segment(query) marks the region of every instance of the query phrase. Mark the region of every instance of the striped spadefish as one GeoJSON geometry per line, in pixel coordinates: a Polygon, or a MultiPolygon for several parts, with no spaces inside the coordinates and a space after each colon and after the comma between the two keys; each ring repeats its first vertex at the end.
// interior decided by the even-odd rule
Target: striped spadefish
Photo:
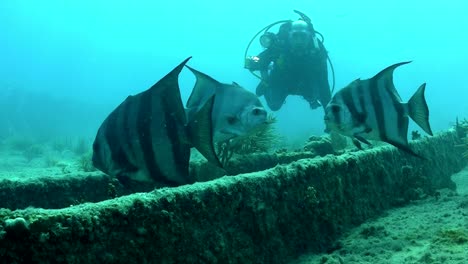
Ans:
{"type": "Polygon", "coordinates": [[[372,131],[365,135],[370,139],[380,140],[401,146],[408,145],[407,140],[408,118],[405,112],[405,109],[397,92],[394,86],[393,79],[393,70],[398,66],[405,63],[403,63],[390,66],[372,78],[365,80],[356,80],[335,95],[335,101],[342,102],[352,117],[352,125],[354,129],[354,133],[363,133],[363,127],[372,131]]]}
{"type": "Polygon", "coordinates": [[[148,90],[134,96],[130,96],[111,113],[103,123],[100,128],[95,142],[96,150],[100,152],[95,154],[97,164],[109,163],[101,166],[103,171],[116,176],[120,179],[122,175],[133,180],[154,180],[165,185],[173,186],[193,182],[189,177],[188,171],[190,152],[190,147],[186,141],[187,133],[185,129],[185,115],[178,84],[178,75],[188,58],[148,90]],[[110,155],[110,160],[102,158],[110,155]]]}

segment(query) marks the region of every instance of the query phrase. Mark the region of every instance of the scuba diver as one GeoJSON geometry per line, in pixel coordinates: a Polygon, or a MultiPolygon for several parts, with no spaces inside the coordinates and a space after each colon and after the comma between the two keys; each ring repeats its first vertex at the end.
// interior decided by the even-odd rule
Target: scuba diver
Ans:
{"type": "Polygon", "coordinates": [[[328,80],[328,73],[327,60],[329,61],[328,55],[323,43],[323,36],[315,30],[309,18],[304,14],[296,10],[293,10],[302,17],[296,21],[286,20],[279,21],[269,25],[257,33],[246,48],[246,55],[245,68],[251,71],[255,76],[259,77],[261,81],[256,89],[257,96],[264,96],[269,107],[272,111],[276,111],[280,109],[288,95],[299,95],[308,101],[311,109],[315,109],[321,106],[325,108],[331,98],[331,92],[328,80]],[[260,39],[260,43],[266,49],[257,56],[247,57],[247,53],[251,43],[262,31],[264,32],[260,39]],[[272,26],[282,23],[277,34],[268,31],[272,26]],[[254,73],[254,71],[260,71],[261,77],[254,73]]]}

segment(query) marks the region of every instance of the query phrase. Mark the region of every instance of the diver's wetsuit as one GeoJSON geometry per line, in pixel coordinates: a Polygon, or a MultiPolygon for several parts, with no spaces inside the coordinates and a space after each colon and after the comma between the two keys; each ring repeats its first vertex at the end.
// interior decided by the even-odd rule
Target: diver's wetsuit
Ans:
{"type": "Polygon", "coordinates": [[[287,43],[282,40],[287,31],[287,24],[281,26],[281,28],[278,34],[278,42],[258,55],[259,61],[253,70],[257,70],[261,71],[263,80],[257,87],[257,96],[264,95],[268,105],[271,110],[276,111],[280,109],[288,95],[299,95],[304,97],[309,103],[312,109],[319,107],[317,100],[324,108],[332,98],[328,81],[327,53],[323,45],[320,41],[316,42],[320,48],[316,49],[312,46],[301,54],[295,54],[287,48],[287,43]],[[269,66],[272,61],[274,65],[268,74],[269,66]]]}

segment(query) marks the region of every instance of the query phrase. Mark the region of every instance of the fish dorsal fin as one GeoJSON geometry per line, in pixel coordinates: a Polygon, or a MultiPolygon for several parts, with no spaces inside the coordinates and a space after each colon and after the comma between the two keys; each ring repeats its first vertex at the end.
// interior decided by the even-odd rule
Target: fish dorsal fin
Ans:
{"type": "MultiPolygon", "coordinates": [[[[178,84],[178,77],[182,69],[185,65],[192,57],[190,56],[183,61],[170,72],[167,74],[149,89],[150,91],[155,92],[157,91],[171,89],[174,82],[178,84]]],[[[179,89],[179,87],[177,84],[177,89],[179,89]]]]}
{"type": "Polygon", "coordinates": [[[384,80],[385,85],[375,85],[374,88],[377,89],[387,89],[388,92],[394,96],[397,101],[401,103],[401,99],[398,93],[395,88],[393,80],[393,73],[396,68],[402,65],[410,63],[412,61],[405,61],[407,62],[402,62],[391,65],[381,71],[373,77],[372,78],[374,81],[379,82],[379,80],[384,80]]]}
{"type": "Polygon", "coordinates": [[[187,65],[184,65],[194,74],[196,78],[196,82],[191,94],[187,102],[186,107],[192,111],[198,112],[208,99],[216,93],[216,89],[220,86],[220,83],[211,77],[187,65]]]}
{"type": "Polygon", "coordinates": [[[189,120],[188,126],[189,136],[190,143],[211,163],[221,168],[223,167],[217,156],[214,147],[213,140],[214,132],[212,120],[212,114],[215,97],[213,94],[198,112],[194,116],[192,120],[189,120]]]}
{"type": "Polygon", "coordinates": [[[144,96],[152,96],[156,93],[156,97],[161,98],[166,105],[171,107],[171,111],[176,117],[178,121],[184,124],[186,123],[186,118],[180,93],[180,88],[178,82],[178,77],[185,64],[192,58],[189,57],[183,61],[148,90],[144,92],[144,96]]]}
{"type": "Polygon", "coordinates": [[[241,87],[237,82],[233,81],[232,84],[232,85],[236,86],[241,87]]]}
{"type": "MultiPolygon", "coordinates": [[[[393,71],[398,67],[402,65],[410,63],[412,61],[405,61],[407,62],[402,62],[394,64],[390,66],[389,66],[381,71],[372,78],[378,79],[383,78],[385,75],[393,77],[393,71]]],[[[392,79],[393,81],[393,78],[392,79]]]]}

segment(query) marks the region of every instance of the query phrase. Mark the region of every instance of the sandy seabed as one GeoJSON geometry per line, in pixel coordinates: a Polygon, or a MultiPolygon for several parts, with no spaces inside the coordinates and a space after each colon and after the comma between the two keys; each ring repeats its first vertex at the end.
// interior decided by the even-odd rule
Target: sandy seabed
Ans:
{"type": "Polygon", "coordinates": [[[387,211],[383,216],[369,221],[356,228],[349,231],[339,240],[340,249],[328,254],[302,256],[290,264],[341,263],[347,264],[356,263],[362,264],[369,263],[396,264],[402,263],[406,264],[417,263],[455,263],[464,264],[468,263],[468,166],[464,170],[452,176],[453,181],[457,184],[456,192],[449,190],[438,190],[440,196],[430,197],[423,200],[416,201],[407,206],[387,211]]]}

